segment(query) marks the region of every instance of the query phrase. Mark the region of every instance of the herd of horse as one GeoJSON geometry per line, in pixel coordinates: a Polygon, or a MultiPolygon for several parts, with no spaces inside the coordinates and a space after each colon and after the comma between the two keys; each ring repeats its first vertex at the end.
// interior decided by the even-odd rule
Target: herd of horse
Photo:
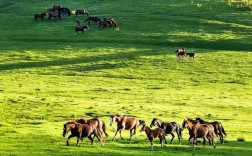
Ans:
{"type": "MultiPolygon", "coordinates": [[[[176,122],[166,122],[161,120],[157,118],[153,118],[149,127],[144,120],[140,120],[135,117],[130,117],[123,115],[117,114],[110,116],[110,126],[112,126],[113,122],[117,122],[117,129],[112,140],[113,142],[118,133],[120,134],[120,138],[123,139],[122,134],[122,130],[130,130],[130,135],[129,139],[130,141],[135,134],[136,136],[136,129],[140,126],[142,126],[140,132],[144,131],[151,144],[151,148],[155,147],[153,142],[155,138],[159,138],[160,143],[161,147],[165,147],[165,144],[167,144],[166,135],[173,135],[170,141],[171,145],[175,136],[174,133],[176,133],[178,138],[179,144],[181,144],[182,135],[182,131],[187,128],[189,136],[188,142],[194,146],[199,143],[198,138],[203,138],[203,142],[204,148],[206,144],[206,140],[208,140],[210,145],[215,148],[216,146],[214,138],[217,136],[220,140],[220,143],[224,144],[224,136],[222,135],[227,135],[221,122],[218,121],[210,122],[205,121],[200,118],[192,119],[188,118],[183,120],[182,127],[176,122]],[[150,129],[155,126],[158,127],[154,129],[150,129]]],[[[89,119],[85,119],[81,118],[76,120],[70,121],[63,125],[63,137],[65,137],[68,132],[72,133],[68,136],[66,143],[69,147],[69,139],[73,137],[77,137],[77,141],[76,145],[86,137],[91,141],[91,144],[93,144],[94,138],[97,138],[101,145],[104,146],[104,140],[103,133],[107,138],[108,134],[106,130],[106,126],[105,122],[98,118],[89,119]]]]}
{"type": "Polygon", "coordinates": [[[87,19],[84,20],[84,23],[87,22],[87,24],[81,25],[81,24],[80,20],[76,19],[74,20],[74,24],[75,36],[78,32],[82,32],[83,35],[85,31],[89,29],[89,25],[92,23],[99,26],[99,28],[112,27],[117,27],[117,23],[115,19],[111,17],[106,17],[102,19],[96,16],[90,16],[89,12],[87,10],[83,9],[78,9],[74,11],[71,11],[69,8],[58,5],[54,5],[53,7],[48,9],[44,12],[40,13],[36,13],[34,16],[35,21],[38,21],[39,18],[42,21],[44,21],[45,16],[48,16],[49,21],[50,20],[53,18],[56,20],[61,20],[63,14],[65,16],[71,16],[69,15],[75,14],[75,18],[76,17],[79,15],[83,15],[87,16],[87,19]]]}

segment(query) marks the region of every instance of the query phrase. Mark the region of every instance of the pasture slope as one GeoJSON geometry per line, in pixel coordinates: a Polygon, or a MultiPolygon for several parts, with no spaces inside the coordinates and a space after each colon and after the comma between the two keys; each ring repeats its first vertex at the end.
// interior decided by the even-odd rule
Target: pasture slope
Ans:
{"type": "MultiPolygon", "coordinates": [[[[98,0],[56,0],[52,1],[22,0],[11,1],[7,0],[0,0],[0,7],[0,46],[0,155],[22,156],[31,155],[42,156],[47,155],[54,156],[101,155],[105,156],[118,155],[154,155],[184,156],[197,155],[224,156],[251,155],[252,151],[252,59],[252,15],[251,11],[246,11],[229,7],[226,0],[98,0]],[[193,150],[187,141],[188,132],[184,129],[182,145],[178,145],[177,138],[165,148],[161,149],[156,139],[157,148],[152,149],[144,133],[140,133],[138,127],[136,136],[130,141],[116,137],[115,141],[111,141],[116,129],[116,125],[109,127],[109,114],[121,113],[130,116],[135,116],[145,121],[149,124],[154,116],[166,121],[175,121],[181,124],[184,118],[189,117],[193,118],[198,117],[211,121],[218,120],[224,125],[225,130],[228,134],[223,145],[216,139],[217,145],[216,150],[209,146],[203,148],[201,144],[193,150]],[[112,17],[117,20],[120,30],[116,32],[114,28],[101,29],[91,23],[89,30],[82,34],[74,35],[73,21],[75,16],[64,16],[61,21],[50,21],[46,18],[44,22],[35,22],[33,17],[35,13],[42,12],[54,5],[68,6],[71,10],[85,8],[93,15],[101,17],[112,17]],[[99,117],[106,122],[109,134],[104,147],[99,146],[97,139],[93,146],[86,138],[78,147],[74,146],[76,139],[70,140],[70,147],[66,146],[66,138],[61,137],[64,122],[81,117],[90,118],[99,117]],[[173,51],[183,46],[187,51],[196,52],[196,60],[185,59],[178,60],[173,51]],[[244,138],[246,142],[236,142],[237,138],[244,138]]],[[[129,138],[129,131],[123,131],[124,138],[129,138]]],[[[82,23],[86,16],[77,16],[82,23]]]]}

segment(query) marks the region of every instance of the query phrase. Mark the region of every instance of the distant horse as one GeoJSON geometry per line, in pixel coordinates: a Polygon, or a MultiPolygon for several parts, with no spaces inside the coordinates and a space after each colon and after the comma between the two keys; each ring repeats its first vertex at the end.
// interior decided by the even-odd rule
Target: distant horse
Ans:
{"type": "Polygon", "coordinates": [[[77,137],[77,141],[76,146],[78,145],[80,140],[83,140],[84,137],[89,137],[87,138],[91,141],[91,145],[93,144],[93,140],[94,140],[91,136],[93,133],[103,147],[102,140],[103,142],[103,140],[102,136],[98,133],[97,129],[92,123],[88,124],[72,123],[67,123],[63,125],[63,137],[65,137],[68,132],[71,131],[71,135],[68,138],[66,142],[68,147],[69,145],[69,139],[73,137],[77,137]]]}
{"type": "Polygon", "coordinates": [[[140,125],[146,124],[145,123],[145,121],[141,120],[136,119],[138,118],[133,117],[129,117],[121,115],[115,114],[117,115],[111,116],[110,117],[110,126],[112,126],[112,124],[114,121],[117,122],[117,130],[112,140],[113,141],[119,131],[120,135],[120,138],[123,139],[122,134],[121,136],[121,131],[125,129],[126,130],[130,130],[130,136],[129,140],[131,140],[131,139],[136,133],[136,128],[140,125]]]}
{"type": "Polygon", "coordinates": [[[117,25],[116,21],[112,18],[104,18],[102,22],[101,20],[99,23],[99,27],[103,27],[104,28],[108,26],[112,26],[117,27],[117,25]]]}
{"type": "Polygon", "coordinates": [[[57,9],[60,14],[61,12],[61,14],[70,16],[71,14],[71,12],[69,8],[65,7],[59,7],[61,8],[57,9]]]}
{"type": "Polygon", "coordinates": [[[181,49],[177,49],[175,52],[177,56],[179,59],[183,59],[186,55],[185,49],[183,48],[179,48],[181,49]]]}
{"type": "Polygon", "coordinates": [[[74,21],[74,26],[81,26],[80,23],[80,21],[76,19],[74,21]]]}
{"type": "Polygon", "coordinates": [[[89,29],[88,25],[83,25],[85,26],[75,26],[75,35],[77,35],[77,32],[82,32],[84,35],[84,31],[88,30],[89,29]]]}
{"type": "Polygon", "coordinates": [[[88,22],[88,26],[92,21],[94,24],[98,24],[96,23],[101,21],[101,19],[99,17],[95,16],[91,17],[89,17],[83,22],[88,22]]]}
{"type": "MultiPolygon", "coordinates": [[[[165,133],[167,134],[171,134],[172,136],[172,138],[170,142],[172,145],[172,142],[175,136],[173,133],[174,132],[178,133],[177,134],[178,140],[179,140],[179,144],[181,144],[182,135],[181,133],[181,129],[179,125],[180,124],[178,124],[175,122],[165,122],[159,119],[155,118],[153,118],[152,123],[151,121],[150,127],[154,126],[158,126],[160,128],[164,129],[165,133]]],[[[166,139],[165,142],[167,143],[166,139]]]]}
{"type": "Polygon", "coordinates": [[[52,20],[51,19],[53,16],[56,21],[57,19],[60,20],[61,18],[61,14],[59,13],[48,13],[49,15],[48,14],[48,19],[52,20]]]}
{"type": "Polygon", "coordinates": [[[205,147],[206,141],[206,139],[208,139],[211,145],[215,148],[214,135],[214,129],[210,126],[206,124],[201,124],[198,122],[195,123],[197,124],[194,124],[190,121],[187,119],[188,120],[184,120],[182,124],[182,128],[187,128],[189,132],[189,142],[193,137],[193,149],[196,143],[198,137],[199,138],[203,138],[203,143],[205,147]]]}
{"type": "Polygon", "coordinates": [[[161,147],[164,147],[165,135],[166,135],[163,129],[159,128],[157,128],[153,130],[151,129],[147,126],[145,125],[147,124],[143,124],[142,128],[141,128],[140,132],[145,131],[148,138],[150,142],[152,148],[154,147],[153,140],[153,139],[158,137],[160,141],[161,147]]]}
{"type": "Polygon", "coordinates": [[[200,118],[196,118],[196,120],[197,120],[202,124],[210,124],[214,127],[214,131],[217,137],[218,135],[220,140],[220,141],[223,145],[224,144],[223,133],[226,137],[227,136],[226,131],[225,133],[224,127],[223,127],[221,122],[216,121],[212,122],[208,122],[203,120],[200,118]]]}
{"type": "Polygon", "coordinates": [[[36,22],[38,18],[42,19],[40,20],[43,21],[45,16],[46,16],[46,15],[45,11],[44,13],[38,13],[34,15],[34,17],[36,22]]]}
{"type": "Polygon", "coordinates": [[[79,14],[85,15],[89,16],[89,14],[87,10],[83,9],[79,9],[75,11],[75,15],[77,16],[79,14]]]}
{"type": "Polygon", "coordinates": [[[195,53],[189,52],[191,53],[186,52],[185,55],[185,57],[188,56],[190,56],[188,57],[194,59],[195,57],[195,53]]]}

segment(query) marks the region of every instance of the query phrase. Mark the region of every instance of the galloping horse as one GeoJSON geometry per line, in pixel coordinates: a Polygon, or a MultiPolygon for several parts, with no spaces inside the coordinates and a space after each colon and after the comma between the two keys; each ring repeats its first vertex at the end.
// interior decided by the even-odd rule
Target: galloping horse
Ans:
{"type": "Polygon", "coordinates": [[[87,10],[83,9],[79,9],[75,11],[75,15],[77,16],[79,14],[85,15],[89,16],[89,14],[87,10]]]}
{"type": "MultiPolygon", "coordinates": [[[[176,132],[178,137],[179,143],[180,145],[181,143],[182,136],[181,131],[181,129],[179,125],[180,124],[178,124],[175,122],[165,122],[159,119],[155,118],[153,118],[152,123],[151,121],[150,127],[154,126],[158,126],[160,128],[164,129],[165,133],[167,134],[171,134],[172,136],[172,138],[170,142],[172,145],[172,142],[175,136],[173,133],[174,132],[176,132]]],[[[166,139],[165,142],[167,143],[166,139]]]]}
{"type": "Polygon", "coordinates": [[[162,148],[163,146],[164,148],[164,142],[166,139],[165,140],[165,135],[166,135],[163,129],[159,128],[157,128],[153,130],[151,129],[147,126],[145,125],[147,124],[143,124],[142,128],[141,128],[140,132],[145,131],[148,138],[150,142],[152,149],[154,145],[153,143],[153,139],[159,137],[160,143],[162,148]]]}
{"type": "Polygon", "coordinates": [[[88,26],[92,21],[94,24],[98,24],[96,23],[101,21],[101,19],[99,17],[95,16],[91,17],[89,17],[83,22],[88,22],[88,26]]]}
{"type": "Polygon", "coordinates": [[[220,141],[223,145],[224,144],[223,133],[226,137],[227,136],[226,131],[225,133],[224,127],[223,127],[221,122],[216,121],[212,122],[208,122],[203,120],[200,118],[196,118],[196,120],[197,120],[202,124],[209,124],[213,126],[214,127],[214,131],[217,137],[218,135],[220,140],[220,141]]]}
{"type": "Polygon", "coordinates": [[[88,25],[83,25],[85,26],[75,26],[75,35],[77,35],[77,32],[81,31],[84,35],[84,31],[88,30],[89,29],[88,25]]]}
{"type": "Polygon", "coordinates": [[[136,133],[136,128],[140,125],[146,124],[145,123],[145,121],[141,120],[136,119],[138,118],[133,117],[129,117],[121,115],[115,114],[117,115],[111,116],[110,117],[110,126],[112,126],[112,124],[114,121],[117,122],[117,130],[112,140],[113,141],[119,131],[120,135],[120,138],[123,139],[121,133],[121,131],[125,129],[126,130],[130,130],[130,136],[129,140],[131,140],[131,139],[136,133]]]}
{"type": "Polygon", "coordinates": [[[186,119],[188,120],[184,120],[182,124],[182,128],[187,128],[189,132],[189,142],[193,137],[193,149],[196,143],[198,137],[199,138],[203,138],[204,141],[203,142],[205,148],[206,140],[207,139],[208,139],[211,146],[212,145],[215,149],[216,145],[215,147],[214,135],[214,131],[213,127],[210,126],[206,124],[201,124],[198,122],[195,123],[197,124],[193,124],[190,120],[186,119]]]}
{"type": "Polygon", "coordinates": [[[46,16],[46,15],[45,11],[44,13],[38,13],[34,15],[35,20],[36,22],[38,17],[39,19],[40,17],[41,21],[43,21],[45,16],[46,16]]]}
{"type": "Polygon", "coordinates": [[[91,137],[92,133],[96,137],[102,146],[103,146],[102,142],[100,142],[104,140],[103,139],[102,137],[95,126],[91,123],[86,124],[74,123],[67,123],[63,125],[63,137],[65,137],[68,132],[71,131],[71,135],[68,138],[66,142],[68,147],[69,145],[69,139],[73,137],[77,137],[77,141],[76,146],[78,145],[80,140],[83,140],[84,137],[88,137],[88,138],[91,142],[91,146],[93,143],[94,138],[91,137]]]}
{"type": "Polygon", "coordinates": [[[78,123],[84,124],[87,123],[91,123],[95,126],[97,127],[98,131],[102,134],[104,133],[107,138],[108,135],[106,129],[106,125],[104,121],[103,121],[98,118],[89,119],[87,120],[82,118],[80,119],[74,120],[78,123]]]}

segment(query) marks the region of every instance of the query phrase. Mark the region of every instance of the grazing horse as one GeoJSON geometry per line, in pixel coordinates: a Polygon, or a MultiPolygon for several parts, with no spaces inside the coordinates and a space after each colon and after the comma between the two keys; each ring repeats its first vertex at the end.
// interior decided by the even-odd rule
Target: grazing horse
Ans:
{"type": "Polygon", "coordinates": [[[38,13],[34,15],[34,17],[36,22],[38,18],[42,19],[40,20],[43,21],[45,16],[46,16],[46,15],[45,11],[44,13],[38,13]]]}
{"type": "Polygon", "coordinates": [[[88,30],[89,29],[88,25],[83,25],[85,26],[75,26],[75,35],[77,35],[77,32],[81,31],[84,35],[84,31],[88,30]]]}
{"type": "Polygon", "coordinates": [[[76,19],[74,21],[74,26],[81,26],[80,23],[80,21],[76,19]]]}
{"type": "Polygon", "coordinates": [[[88,26],[92,21],[94,24],[98,24],[96,23],[101,21],[101,19],[99,17],[95,16],[91,17],[89,17],[83,22],[88,22],[88,26]]]}
{"type": "Polygon", "coordinates": [[[183,59],[185,57],[186,53],[184,48],[179,48],[181,49],[177,49],[175,52],[177,56],[179,59],[183,59]]]}
{"type": "Polygon", "coordinates": [[[121,136],[121,131],[125,129],[126,130],[130,130],[130,136],[129,140],[131,140],[131,139],[136,133],[136,128],[140,125],[146,124],[145,123],[145,121],[141,120],[136,119],[138,118],[133,117],[129,117],[121,115],[115,114],[117,115],[111,116],[110,117],[110,126],[112,126],[112,124],[114,121],[117,122],[117,130],[112,140],[113,141],[119,131],[120,135],[120,138],[123,139],[122,134],[121,136]]]}
{"type": "Polygon", "coordinates": [[[61,18],[61,13],[60,12],[56,13],[50,12],[51,13],[47,13],[49,14],[48,19],[50,19],[50,21],[52,17],[54,17],[56,21],[57,19],[60,20],[61,18]]]}
{"type": "Polygon", "coordinates": [[[214,127],[214,131],[217,137],[218,135],[220,140],[220,141],[223,145],[224,144],[223,133],[226,137],[227,136],[226,131],[225,133],[224,127],[223,127],[221,122],[216,121],[212,122],[208,122],[203,120],[200,118],[196,118],[196,120],[197,120],[202,124],[209,124],[213,126],[214,127]]]}
{"type": "Polygon", "coordinates": [[[197,121],[194,125],[190,120],[186,119],[188,120],[184,120],[182,124],[182,128],[187,128],[189,132],[189,142],[193,137],[193,149],[196,143],[198,137],[199,138],[203,138],[203,143],[205,148],[206,140],[207,139],[208,139],[211,146],[212,145],[215,149],[216,145],[215,147],[214,135],[214,131],[213,127],[206,124],[201,124],[197,121]]]}
{"type": "Polygon", "coordinates": [[[69,145],[69,139],[73,137],[77,137],[77,141],[76,146],[78,145],[80,140],[83,140],[84,137],[88,137],[88,138],[91,142],[91,146],[93,143],[94,138],[91,137],[92,133],[96,137],[102,146],[104,145],[102,143],[103,139],[102,137],[95,126],[91,123],[86,124],[74,123],[67,123],[63,125],[63,137],[65,137],[68,132],[71,131],[71,135],[68,138],[66,142],[68,147],[69,145]]]}
{"type": "Polygon", "coordinates": [[[77,16],[79,14],[85,15],[89,16],[89,14],[87,10],[83,9],[79,9],[75,11],[75,15],[77,16]]]}
{"type": "MultiPolygon", "coordinates": [[[[181,133],[181,129],[179,125],[180,124],[178,124],[175,122],[165,122],[159,119],[155,118],[153,118],[152,123],[151,121],[150,127],[154,126],[158,126],[160,128],[164,129],[165,133],[167,134],[171,134],[172,136],[172,138],[170,142],[172,145],[172,142],[175,136],[173,133],[174,132],[178,133],[177,134],[178,140],[179,140],[179,144],[181,144],[182,135],[181,133]]],[[[166,143],[167,143],[166,139],[165,142],[166,143]]]]}
{"type": "Polygon", "coordinates": [[[191,53],[190,51],[190,53],[186,52],[185,54],[185,58],[186,56],[190,56],[188,57],[194,59],[195,57],[195,53],[191,53]]]}
{"type": "Polygon", "coordinates": [[[147,126],[145,125],[147,124],[143,124],[141,129],[140,132],[145,131],[146,134],[150,142],[152,148],[154,147],[153,140],[153,139],[158,137],[160,141],[161,147],[164,147],[165,135],[166,135],[163,129],[159,128],[157,128],[153,130],[151,129],[147,126]]]}

